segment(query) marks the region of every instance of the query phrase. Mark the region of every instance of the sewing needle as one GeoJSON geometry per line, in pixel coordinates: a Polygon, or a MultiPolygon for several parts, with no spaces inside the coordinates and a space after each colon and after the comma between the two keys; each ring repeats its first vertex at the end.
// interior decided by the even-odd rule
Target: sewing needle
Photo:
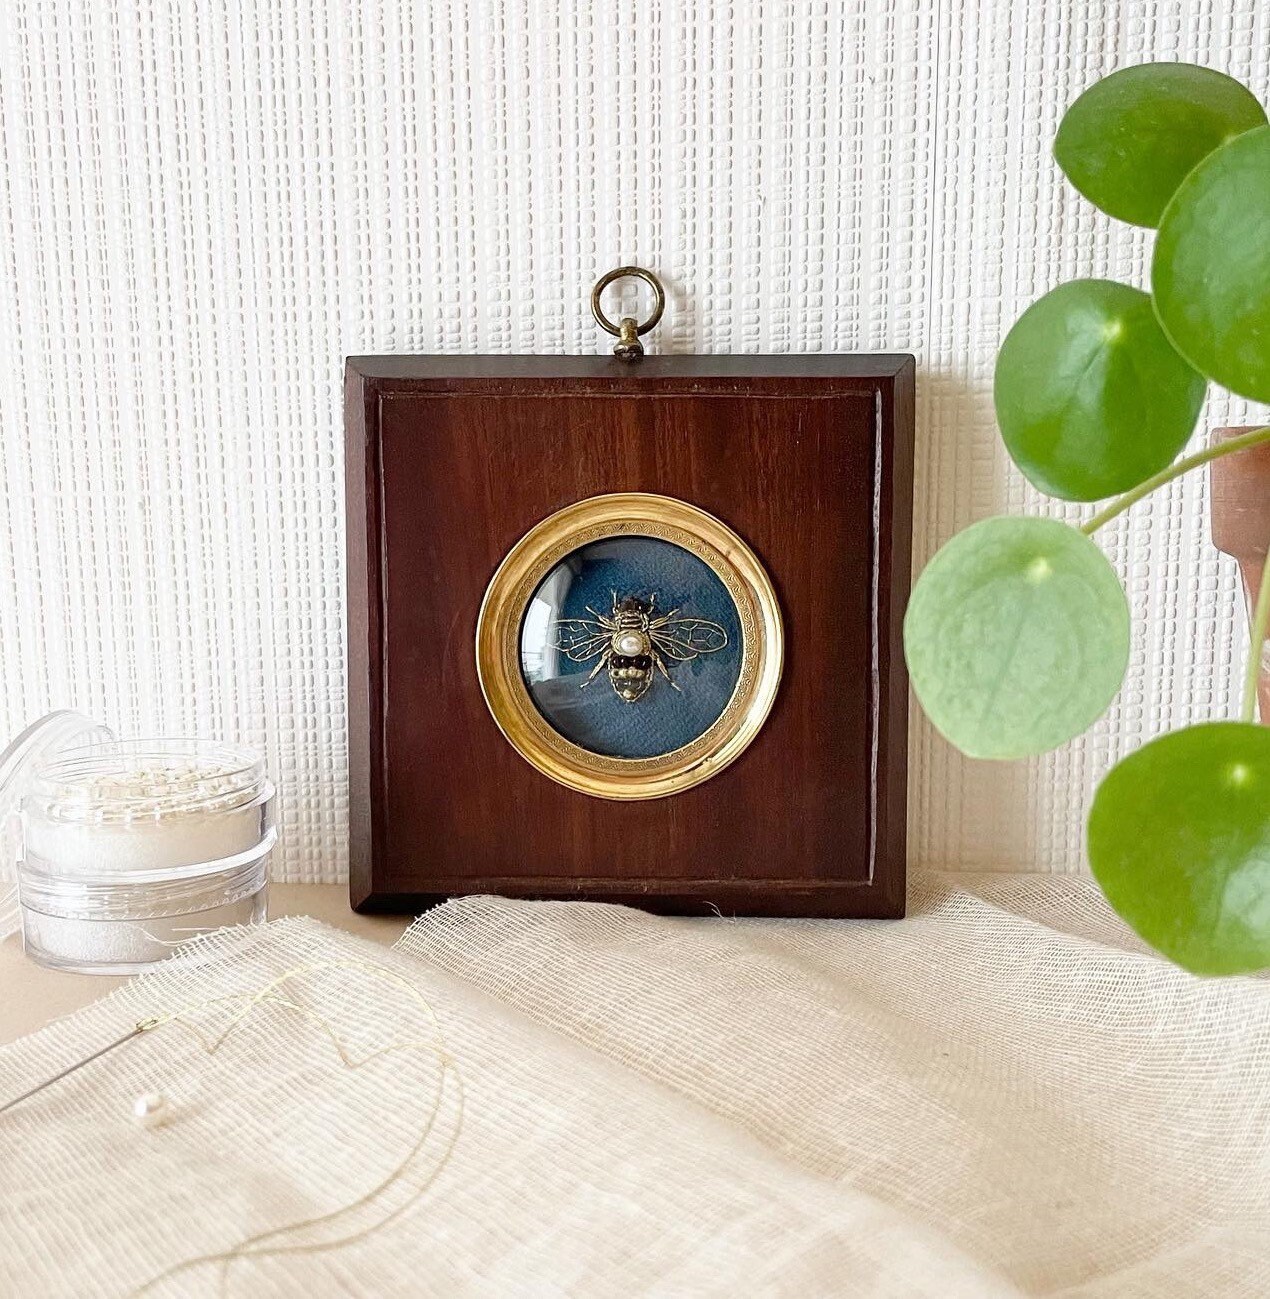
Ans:
{"type": "Polygon", "coordinates": [[[0,1106],[0,1114],[5,1112],[104,1055],[156,1026],[158,1021],[154,1019],[147,1019],[139,1022],[122,1036],[25,1092],[0,1106]]]}

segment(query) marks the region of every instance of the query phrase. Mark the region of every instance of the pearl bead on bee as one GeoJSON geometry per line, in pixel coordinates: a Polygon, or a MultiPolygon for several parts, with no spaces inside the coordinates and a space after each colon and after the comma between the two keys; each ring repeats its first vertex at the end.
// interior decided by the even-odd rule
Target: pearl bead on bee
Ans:
{"type": "Polygon", "coordinates": [[[132,1106],[133,1119],[143,1127],[149,1129],[156,1128],[166,1121],[168,1114],[168,1104],[166,1099],[161,1093],[151,1092],[138,1096],[132,1106]]]}
{"type": "Polygon", "coordinates": [[[636,633],[627,633],[619,637],[617,645],[618,652],[625,656],[638,656],[643,650],[644,645],[643,637],[636,633]]]}

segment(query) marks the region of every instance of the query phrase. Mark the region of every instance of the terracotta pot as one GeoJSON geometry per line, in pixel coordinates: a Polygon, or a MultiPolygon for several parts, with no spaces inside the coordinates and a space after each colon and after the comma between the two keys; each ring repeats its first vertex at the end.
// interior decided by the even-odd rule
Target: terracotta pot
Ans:
{"type": "MultiPolygon", "coordinates": [[[[1210,466],[1212,534],[1214,545],[1237,560],[1247,596],[1250,616],[1257,596],[1270,547],[1270,443],[1211,462],[1210,466]]],[[[1261,720],[1270,725],[1270,671],[1267,667],[1267,647],[1263,646],[1259,699],[1261,720]]],[[[1216,429],[1211,440],[1218,443],[1253,430],[1252,426],[1216,429]]]]}

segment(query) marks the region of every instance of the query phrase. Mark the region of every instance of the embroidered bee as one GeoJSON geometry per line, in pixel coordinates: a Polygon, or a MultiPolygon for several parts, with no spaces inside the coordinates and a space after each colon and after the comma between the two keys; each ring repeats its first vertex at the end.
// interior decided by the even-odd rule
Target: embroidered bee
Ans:
{"type": "Polygon", "coordinates": [[[612,591],[612,610],[607,616],[589,606],[585,609],[593,618],[558,619],[555,647],[574,663],[585,663],[599,655],[594,668],[579,688],[584,690],[605,668],[615,693],[626,703],[636,703],[649,691],[657,670],[675,691],[682,689],[671,676],[665,660],[688,662],[704,654],[717,653],[729,644],[726,629],[706,619],[678,617],[679,608],[656,616],[656,593],[646,601],[634,596],[619,597],[612,591]]]}

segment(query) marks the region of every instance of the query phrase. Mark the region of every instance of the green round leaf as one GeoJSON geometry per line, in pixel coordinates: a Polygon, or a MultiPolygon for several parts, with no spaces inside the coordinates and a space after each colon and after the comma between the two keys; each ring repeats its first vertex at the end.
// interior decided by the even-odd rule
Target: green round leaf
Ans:
{"type": "Polygon", "coordinates": [[[1057,162],[1079,192],[1110,216],[1141,226],[1156,227],[1170,198],[1193,167],[1229,138],[1267,123],[1266,113],[1252,93],[1236,80],[1210,69],[1179,63],[1152,63],[1120,70],[1091,86],[1071,105],[1060,124],[1053,149],[1057,162]]]}
{"type": "Polygon", "coordinates": [[[954,537],[929,563],[913,590],[904,627],[906,655],[915,692],[935,727],[957,747],[972,757],[1005,759],[1045,752],[1080,734],[1103,713],[1121,685],[1129,655],[1129,612],[1122,586],[1103,553],[1082,533],[1060,521],[1034,518],[993,518],[976,524],[954,537]]]}
{"type": "Polygon", "coordinates": [[[1166,209],[1154,250],[1152,284],[1158,317],[1176,348],[1201,372],[1237,394],[1260,402],[1270,402],[1270,125],[1236,137],[1203,160],[1181,185],[1166,209]]]}
{"type": "Polygon", "coordinates": [[[1190,438],[1203,403],[1205,379],[1180,357],[1159,326],[1149,295],[1128,286],[1104,280],[1079,280],[1058,287],[1032,305],[1014,325],[1001,347],[996,368],[994,397],[998,421],[1007,450],[1030,482],[1047,494],[1069,500],[1092,501],[1129,490],[1168,465],[1190,438]]]}
{"type": "Polygon", "coordinates": [[[1088,853],[1093,873],[1115,909],[1146,941],[1184,968],[1200,974],[1234,974],[1270,967],[1270,727],[1220,721],[1163,735],[1119,763],[1101,783],[1090,814],[1088,853]]]}

